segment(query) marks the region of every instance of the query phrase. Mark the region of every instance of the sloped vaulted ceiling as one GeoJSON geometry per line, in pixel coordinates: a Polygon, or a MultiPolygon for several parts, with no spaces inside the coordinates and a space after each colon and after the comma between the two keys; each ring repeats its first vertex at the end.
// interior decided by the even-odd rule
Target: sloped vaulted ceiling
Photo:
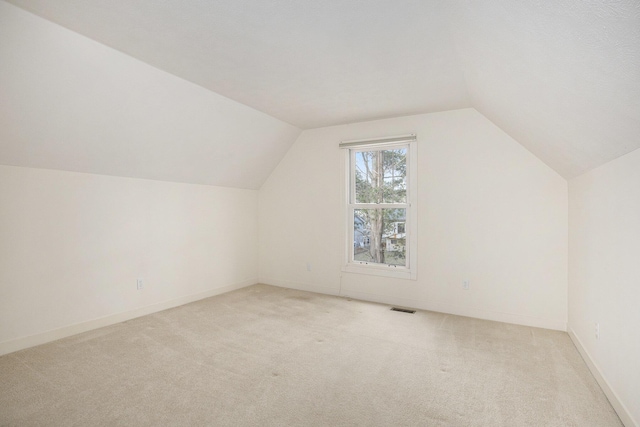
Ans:
{"type": "Polygon", "coordinates": [[[196,0],[112,0],[108,2],[93,0],[9,0],[13,4],[138,59],[301,129],[411,114],[470,107],[476,108],[564,177],[572,177],[640,147],[640,4],[639,0],[597,1],[571,0],[546,1],[400,0],[347,1],[233,0],[206,1],[196,0]]]}
{"type": "Polygon", "coordinates": [[[452,2],[454,9],[452,27],[462,29],[454,33],[472,105],[567,179],[571,178],[640,147],[640,0],[611,0],[505,1],[470,1],[452,2]]]}

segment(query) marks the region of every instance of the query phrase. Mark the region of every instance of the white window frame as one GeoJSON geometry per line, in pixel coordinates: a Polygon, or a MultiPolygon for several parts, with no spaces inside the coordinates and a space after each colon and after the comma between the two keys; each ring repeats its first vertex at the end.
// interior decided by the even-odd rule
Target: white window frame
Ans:
{"type": "Polygon", "coordinates": [[[350,141],[343,141],[340,145],[344,152],[343,183],[343,210],[345,218],[344,257],[343,271],[352,273],[373,275],[414,280],[417,278],[417,139],[415,134],[373,139],[350,141]],[[378,208],[395,208],[406,209],[405,231],[406,235],[406,266],[400,266],[388,265],[354,260],[354,215],[355,209],[365,209],[378,208]],[[406,203],[398,204],[377,204],[355,203],[355,151],[367,151],[397,149],[401,147],[407,147],[407,173],[406,177],[407,189],[407,198],[406,203]]]}

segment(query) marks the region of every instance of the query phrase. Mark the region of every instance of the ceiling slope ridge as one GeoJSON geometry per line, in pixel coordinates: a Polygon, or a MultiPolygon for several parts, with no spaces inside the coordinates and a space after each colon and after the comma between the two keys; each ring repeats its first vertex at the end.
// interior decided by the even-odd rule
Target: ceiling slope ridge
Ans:
{"type": "Polygon", "coordinates": [[[534,152],[530,150],[527,146],[523,144],[507,130],[505,129],[490,117],[476,107],[472,107],[475,111],[483,117],[494,126],[506,135],[523,149],[536,159],[547,168],[557,174],[559,178],[563,180],[568,182],[569,179],[561,174],[558,170],[551,165],[543,158],[534,152]]]}
{"type": "Polygon", "coordinates": [[[615,2],[585,2],[581,0],[507,2],[460,0],[431,0],[397,3],[390,0],[372,0],[365,9],[354,2],[317,3],[311,0],[262,2],[258,0],[203,2],[191,0],[168,0],[159,4],[152,0],[112,0],[107,3],[97,0],[8,0],[15,5],[164,72],[300,130],[473,107],[564,177],[572,178],[640,147],[640,18],[640,3],[636,0],[619,0],[615,2]]]}
{"type": "Polygon", "coordinates": [[[566,179],[571,179],[639,148],[640,120],[640,3],[635,0],[621,0],[615,3],[584,2],[577,0],[564,0],[560,2],[487,2],[479,3],[468,0],[460,0],[451,3],[454,38],[472,105],[495,124],[566,179]]]}
{"type": "Polygon", "coordinates": [[[10,4],[0,0],[0,85],[3,91],[0,106],[0,163],[17,166],[235,188],[258,189],[276,164],[300,133],[300,129],[236,101],[227,98],[10,4]]]}
{"type": "Polygon", "coordinates": [[[0,3],[4,2],[24,11],[32,15],[37,18],[42,19],[67,31],[69,31],[80,37],[84,38],[123,55],[127,56],[133,60],[176,78],[205,90],[214,94],[231,102],[238,104],[279,121],[302,130],[300,127],[282,118],[274,116],[268,112],[264,111],[220,93],[210,88],[190,79],[151,62],[145,60],[124,50],[113,44],[103,42],[83,33],[77,31],[62,23],[43,16],[29,9],[17,4],[9,0],[0,0],[0,3]]]}
{"type": "Polygon", "coordinates": [[[292,3],[287,0],[234,2],[230,0],[207,3],[192,1],[168,0],[160,5],[152,0],[129,1],[113,0],[107,3],[97,0],[59,0],[52,4],[45,0],[9,0],[14,4],[40,16],[143,61],[299,128],[307,129],[384,117],[433,112],[470,106],[466,91],[461,83],[461,70],[448,47],[450,38],[440,17],[444,1],[408,2],[401,7],[387,0],[375,0],[364,9],[356,3],[342,2],[323,4],[307,0],[292,3]]]}

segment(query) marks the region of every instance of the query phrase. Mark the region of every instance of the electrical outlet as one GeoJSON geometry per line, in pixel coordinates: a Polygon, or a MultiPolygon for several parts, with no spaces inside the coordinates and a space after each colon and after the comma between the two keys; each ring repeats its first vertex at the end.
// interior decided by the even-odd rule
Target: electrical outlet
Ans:
{"type": "Polygon", "coordinates": [[[144,286],[143,285],[143,280],[142,278],[138,278],[136,284],[137,291],[138,290],[142,290],[144,286]]]}
{"type": "Polygon", "coordinates": [[[600,326],[598,322],[596,322],[595,325],[595,337],[598,341],[600,337],[600,326]]]}
{"type": "Polygon", "coordinates": [[[464,290],[468,290],[469,288],[469,280],[463,280],[462,285],[462,286],[464,290]]]}
{"type": "Polygon", "coordinates": [[[311,271],[312,269],[311,263],[307,262],[306,267],[307,271],[311,271]]]}

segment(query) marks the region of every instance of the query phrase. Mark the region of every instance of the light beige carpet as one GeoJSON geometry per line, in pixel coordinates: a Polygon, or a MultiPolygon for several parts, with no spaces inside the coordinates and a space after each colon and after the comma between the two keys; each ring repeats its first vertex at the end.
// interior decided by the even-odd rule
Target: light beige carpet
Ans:
{"type": "Polygon", "coordinates": [[[5,426],[168,426],[537,426],[618,426],[622,425],[566,333],[423,311],[412,314],[392,312],[389,306],[261,285],[257,285],[159,313],[0,357],[0,425],[5,426]]]}

